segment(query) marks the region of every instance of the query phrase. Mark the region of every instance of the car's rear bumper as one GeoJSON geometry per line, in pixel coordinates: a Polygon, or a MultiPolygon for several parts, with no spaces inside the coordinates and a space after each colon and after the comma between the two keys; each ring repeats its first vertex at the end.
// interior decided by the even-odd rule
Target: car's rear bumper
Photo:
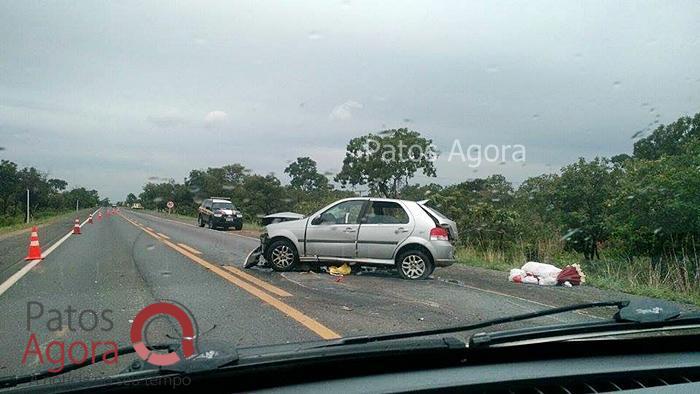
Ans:
{"type": "Polygon", "coordinates": [[[430,243],[432,247],[433,259],[436,266],[441,267],[445,267],[454,264],[455,260],[455,247],[451,242],[447,241],[433,241],[430,243]]]}
{"type": "Polygon", "coordinates": [[[435,261],[435,265],[438,267],[447,267],[452,265],[457,261],[454,259],[436,259],[435,261]]]}

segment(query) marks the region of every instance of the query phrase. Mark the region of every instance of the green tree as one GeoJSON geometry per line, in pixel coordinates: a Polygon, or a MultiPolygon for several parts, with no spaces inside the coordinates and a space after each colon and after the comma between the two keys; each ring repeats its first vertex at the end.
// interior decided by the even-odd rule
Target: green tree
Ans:
{"type": "Polygon", "coordinates": [[[125,200],[125,204],[128,206],[132,206],[134,204],[138,202],[138,198],[133,193],[129,193],[126,198],[125,200]]]}
{"type": "Polygon", "coordinates": [[[659,126],[652,134],[645,138],[641,139],[634,144],[634,156],[640,159],[655,160],[665,155],[678,155],[683,153],[686,149],[687,144],[700,140],[700,112],[691,117],[681,117],[676,121],[664,126],[664,125],[659,126]]]}
{"type": "Polygon", "coordinates": [[[589,162],[580,157],[577,162],[564,167],[555,185],[554,203],[559,214],[560,222],[564,227],[565,232],[562,238],[566,243],[567,248],[571,249],[583,254],[585,259],[599,258],[599,244],[607,239],[609,235],[608,220],[609,211],[608,202],[615,193],[618,173],[606,158],[596,158],[589,162]]]}
{"type": "Polygon", "coordinates": [[[700,141],[695,141],[684,145],[683,150],[673,150],[677,153],[662,155],[659,159],[651,160],[638,159],[628,162],[624,169],[625,175],[620,182],[619,191],[612,200],[610,225],[616,238],[623,246],[624,251],[631,256],[649,256],[654,267],[664,260],[673,260],[697,259],[697,247],[700,237],[700,141]]]}
{"type": "Polygon", "coordinates": [[[329,185],[328,179],[317,171],[317,163],[309,157],[298,157],[295,161],[290,164],[284,169],[284,173],[288,174],[291,178],[290,185],[294,188],[300,189],[307,192],[317,190],[327,189],[329,185]]]}
{"type": "Polygon", "coordinates": [[[403,128],[383,131],[376,135],[371,133],[363,136],[351,139],[346,148],[346,153],[341,171],[336,175],[335,180],[343,186],[368,185],[370,194],[385,197],[397,198],[400,188],[408,183],[419,169],[424,175],[432,177],[436,176],[434,161],[438,152],[431,140],[423,137],[417,132],[403,128]]]}
{"type": "Polygon", "coordinates": [[[443,188],[440,184],[431,183],[426,185],[420,185],[416,184],[412,185],[406,185],[401,189],[399,194],[401,199],[417,201],[431,199],[435,194],[440,192],[443,188]]]}

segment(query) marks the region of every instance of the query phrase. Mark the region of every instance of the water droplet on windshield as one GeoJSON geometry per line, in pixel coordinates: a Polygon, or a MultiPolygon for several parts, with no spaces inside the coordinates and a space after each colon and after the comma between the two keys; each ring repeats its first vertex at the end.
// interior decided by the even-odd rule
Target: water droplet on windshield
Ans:
{"type": "Polygon", "coordinates": [[[615,88],[619,88],[621,85],[621,81],[614,81],[613,83],[613,87],[615,88]]]}
{"type": "Polygon", "coordinates": [[[570,240],[571,237],[577,233],[580,232],[580,229],[578,228],[574,229],[570,229],[565,235],[561,237],[561,240],[566,241],[570,240]]]}
{"type": "Polygon", "coordinates": [[[322,35],[319,31],[313,30],[309,32],[307,37],[308,37],[309,40],[318,40],[324,37],[322,35]]]}

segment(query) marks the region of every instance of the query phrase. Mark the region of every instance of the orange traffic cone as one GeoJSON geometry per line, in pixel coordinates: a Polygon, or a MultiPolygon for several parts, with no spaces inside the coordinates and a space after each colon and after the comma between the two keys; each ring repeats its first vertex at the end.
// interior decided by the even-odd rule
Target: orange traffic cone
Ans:
{"type": "Polygon", "coordinates": [[[78,235],[81,234],[79,220],[77,217],[75,220],[75,223],[73,229],[73,233],[74,235],[78,235]]]}
{"type": "Polygon", "coordinates": [[[28,254],[25,260],[33,260],[42,259],[41,249],[39,244],[39,240],[36,226],[33,226],[30,237],[30,244],[28,250],[28,254]]]}
{"type": "Polygon", "coordinates": [[[94,215],[90,214],[88,220],[89,221],[86,223],[91,224],[93,223],[93,216],[94,215]]]}

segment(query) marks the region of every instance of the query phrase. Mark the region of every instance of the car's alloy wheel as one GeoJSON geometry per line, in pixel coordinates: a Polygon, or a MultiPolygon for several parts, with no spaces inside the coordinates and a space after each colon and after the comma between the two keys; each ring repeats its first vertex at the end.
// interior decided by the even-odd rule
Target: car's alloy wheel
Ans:
{"type": "Polygon", "coordinates": [[[419,279],[425,274],[427,267],[425,262],[420,256],[413,254],[407,256],[402,260],[400,269],[405,276],[410,279],[419,279]]]}
{"type": "Polygon", "coordinates": [[[294,262],[294,253],[288,245],[284,244],[280,244],[272,250],[270,255],[271,259],[271,263],[276,267],[282,269],[286,269],[290,267],[294,262]]]}
{"type": "Polygon", "coordinates": [[[427,279],[432,273],[434,265],[430,256],[421,250],[413,249],[404,252],[399,255],[396,261],[396,267],[400,276],[404,279],[414,280],[427,279]]]}

